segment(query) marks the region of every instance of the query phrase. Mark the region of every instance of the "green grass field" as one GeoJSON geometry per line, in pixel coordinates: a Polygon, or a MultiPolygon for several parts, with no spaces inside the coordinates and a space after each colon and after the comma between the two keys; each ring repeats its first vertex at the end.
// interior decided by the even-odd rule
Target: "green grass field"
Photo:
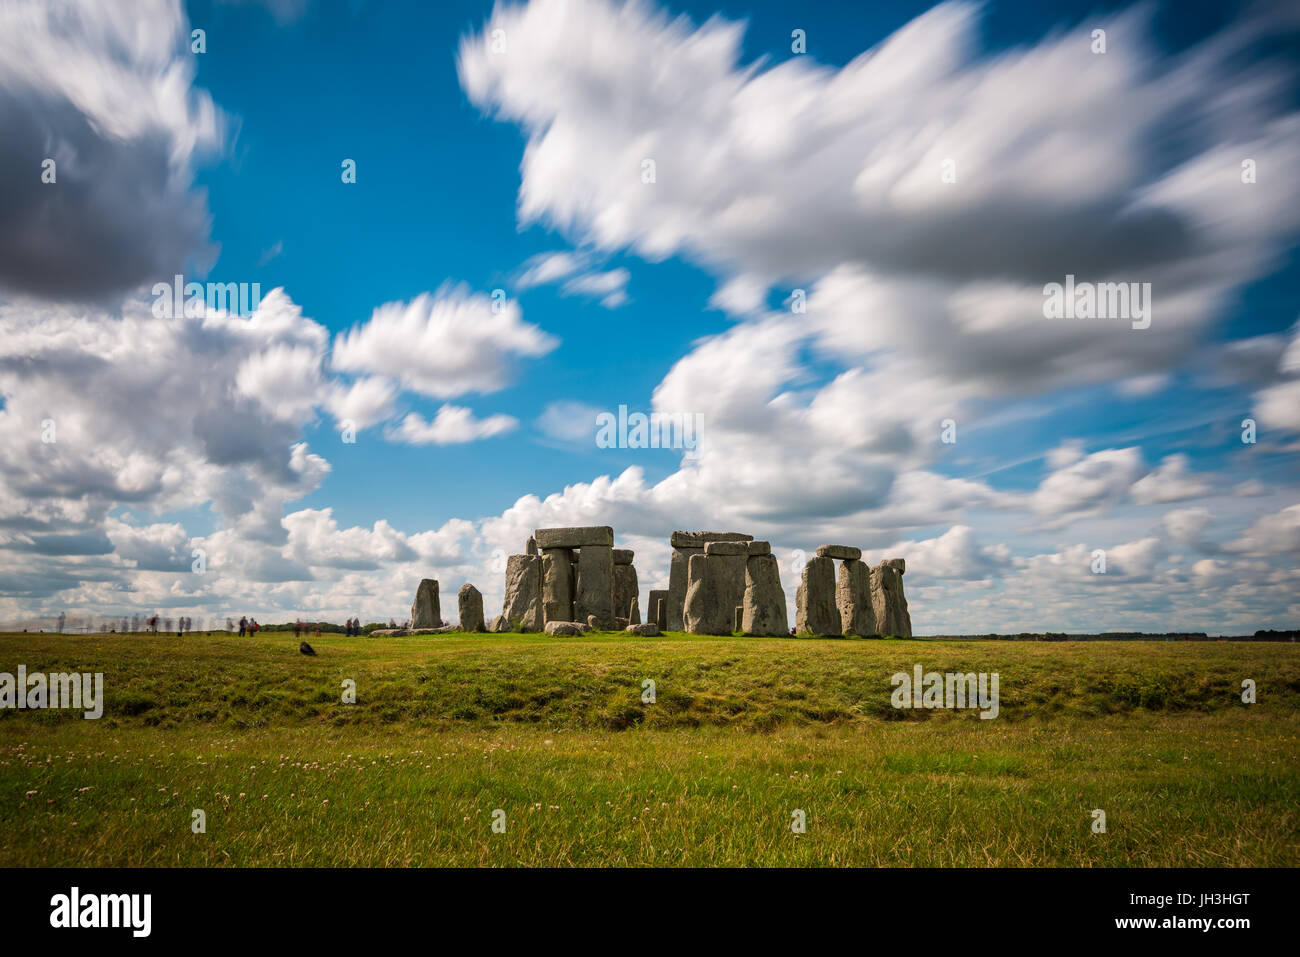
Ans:
{"type": "Polygon", "coordinates": [[[106,705],[98,722],[68,712],[0,710],[0,865],[489,865],[1244,866],[1300,864],[1300,647],[1273,643],[1056,643],[591,636],[311,637],[319,657],[302,657],[292,636],[264,633],[257,637],[0,635],[0,672],[104,672],[106,705]],[[1000,673],[1001,714],[981,721],[976,712],[900,711],[891,707],[889,676],[919,663],[928,670],[1000,673]],[[1258,703],[1241,703],[1241,680],[1257,682],[1258,703]],[[1093,808],[1106,811],[1106,834],[1092,834],[1093,808]],[[356,704],[341,702],[344,680],[356,682],[356,704]],[[206,834],[191,831],[193,810],[206,814],[206,834]],[[642,703],[643,680],[655,681],[656,702],[642,703]],[[806,832],[791,831],[794,810],[805,812],[806,832]],[[505,833],[492,831],[497,809],[504,811],[505,833]]]}

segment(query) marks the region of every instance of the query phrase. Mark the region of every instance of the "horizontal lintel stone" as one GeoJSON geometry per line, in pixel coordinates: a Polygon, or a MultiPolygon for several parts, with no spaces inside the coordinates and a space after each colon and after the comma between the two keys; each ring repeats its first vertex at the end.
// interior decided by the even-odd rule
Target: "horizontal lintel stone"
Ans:
{"type": "Polygon", "coordinates": [[[707,543],[705,547],[705,555],[710,556],[747,556],[748,542],[716,541],[707,543]]]}
{"type": "Polygon", "coordinates": [[[672,547],[691,548],[702,548],[712,542],[748,542],[753,540],[753,536],[741,533],[721,532],[697,532],[675,531],[671,534],[670,543],[672,547]]]}
{"type": "Polygon", "coordinates": [[[862,553],[860,548],[849,546],[828,544],[819,546],[816,551],[817,557],[827,557],[840,560],[860,560],[862,553]]]}
{"type": "Polygon", "coordinates": [[[613,528],[609,526],[593,526],[589,527],[576,527],[537,529],[534,536],[538,548],[579,548],[585,546],[604,546],[612,548],[614,537],[613,528]]]}

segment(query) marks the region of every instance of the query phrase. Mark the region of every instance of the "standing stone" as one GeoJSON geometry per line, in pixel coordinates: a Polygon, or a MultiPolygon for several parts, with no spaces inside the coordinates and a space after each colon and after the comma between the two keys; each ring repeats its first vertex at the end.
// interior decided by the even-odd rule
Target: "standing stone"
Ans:
{"type": "Polygon", "coordinates": [[[646,617],[646,621],[656,623],[661,631],[666,630],[666,618],[660,619],[659,614],[659,602],[663,600],[665,616],[667,611],[667,601],[669,594],[668,590],[650,590],[648,594],[648,603],[646,617]]]}
{"type": "Polygon", "coordinates": [[[441,627],[441,618],[439,592],[439,584],[437,580],[429,579],[423,579],[418,587],[411,614],[412,628],[426,628],[441,627]]]}
{"type": "Polygon", "coordinates": [[[575,614],[578,621],[594,619],[600,624],[592,626],[607,630],[613,628],[615,616],[613,602],[614,588],[612,547],[605,545],[584,545],[579,552],[579,573],[575,599],[575,614]]]}
{"type": "Polygon", "coordinates": [[[752,541],[753,536],[740,533],[718,532],[696,532],[673,531],[670,541],[673,551],[671,559],[667,607],[666,630],[682,630],[684,626],[684,602],[689,580],[689,559],[702,553],[707,543],[720,541],[741,542],[752,541]]]}
{"type": "Polygon", "coordinates": [[[718,559],[704,554],[691,555],[688,571],[688,584],[684,607],[684,629],[688,634],[729,635],[732,623],[729,607],[721,599],[717,573],[719,569],[718,559]]]}
{"type": "Polygon", "coordinates": [[[733,608],[733,633],[742,631],[743,619],[743,606],[738,605],[733,608]]]}
{"type": "Polygon", "coordinates": [[[570,549],[542,549],[542,592],[543,614],[545,622],[574,620],[573,606],[574,586],[570,549]]]}
{"type": "Polygon", "coordinates": [[[758,636],[784,636],[788,634],[788,624],[786,598],[780,582],[778,559],[769,553],[750,556],[746,563],[746,582],[742,608],[743,609],[741,630],[745,635],[758,636]]]}
{"type": "Polygon", "coordinates": [[[488,625],[488,631],[494,633],[501,633],[509,630],[509,624],[502,615],[497,615],[488,625]]]}
{"type": "Polygon", "coordinates": [[[482,593],[470,583],[466,583],[459,589],[457,597],[461,631],[468,632],[482,632],[486,630],[485,626],[482,593]]]}
{"type": "Polygon", "coordinates": [[[906,599],[904,595],[902,577],[905,570],[905,561],[901,559],[890,559],[871,569],[870,576],[871,602],[874,610],[876,630],[881,635],[900,637],[912,637],[912,627],[906,599]]]}
{"type": "Polygon", "coordinates": [[[690,559],[695,556],[703,556],[704,547],[692,548],[674,546],[672,551],[668,594],[666,603],[667,609],[666,613],[665,630],[680,631],[684,629],[684,618],[683,611],[688,584],[690,559]]]}
{"type": "Polygon", "coordinates": [[[541,631],[544,624],[542,596],[542,558],[536,555],[510,555],[507,560],[504,604],[502,614],[508,630],[523,632],[541,631]]]}
{"type": "Polygon", "coordinates": [[[637,625],[641,624],[641,617],[639,607],[639,597],[635,595],[632,599],[628,620],[628,625],[637,625]]]}
{"type": "Polygon", "coordinates": [[[836,600],[843,635],[872,636],[876,634],[874,613],[872,605],[870,583],[870,568],[863,562],[851,559],[842,561],[837,582],[836,600]]]}
{"type": "Polygon", "coordinates": [[[532,556],[538,555],[538,547],[535,538],[530,536],[526,545],[526,554],[532,556]]]}
{"type": "Polygon", "coordinates": [[[638,576],[634,564],[617,562],[618,551],[625,551],[630,555],[630,550],[614,550],[615,562],[613,569],[613,609],[615,617],[624,617],[631,620],[630,611],[632,602],[637,599],[639,592],[638,576]]]}
{"type": "Polygon", "coordinates": [[[722,606],[728,612],[743,604],[747,555],[747,542],[720,541],[707,543],[705,553],[715,567],[713,572],[722,606]]]}
{"type": "Polygon", "coordinates": [[[833,558],[817,557],[807,561],[802,571],[801,582],[797,589],[796,630],[798,634],[811,635],[839,635],[841,626],[835,600],[836,590],[833,558]]]}

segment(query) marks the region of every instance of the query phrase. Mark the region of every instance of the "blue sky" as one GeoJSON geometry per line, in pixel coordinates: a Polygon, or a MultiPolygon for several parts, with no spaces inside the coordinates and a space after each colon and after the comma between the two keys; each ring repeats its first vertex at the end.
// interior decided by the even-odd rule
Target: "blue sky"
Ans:
{"type": "Polygon", "coordinates": [[[36,17],[11,30],[10,67],[0,75],[7,169],[59,159],[60,183],[22,185],[0,227],[5,250],[46,250],[0,271],[0,315],[9,343],[0,372],[0,425],[21,449],[48,419],[67,427],[0,477],[0,619],[172,609],[205,615],[400,617],[419,577],[438,576],[448,593],[468,579],[500,601],[499,560],[540,524],[611,524],[637,552],[643,591],[664,580],[672,529],[722,526],[772,539],[792,595],[799,554],[832,539],[906,558],[917,632],[1111,628],[1229,630],[1295,626],[1300,524],[1297,310],[1300,126],[1294,15],[1273,4],[774,4],[477,3],[152,1],[144,6],[55,4],[81,25],[69,38],[36,17]],[[200,280],[260,283],[273,321],[254,336],[229,325],[134,322],[153,282],[175,271],[200,280]],[[1152,282],[1154,324],[1143,333],[1115,320],[1047,329],[1036,290],[1069,271],[1087,280],[1152,282]],[[595,446],[591,416],[623,406],[702,415],[704,454],[595,446]],[[343,392],[360,383],[390,396],[351,444],[342,440],[343,392]],[[557,280],[530,283],[527,271],[557,252],[581,261],[557,280]],[[446,407],[468,424],[464,435],[425,429],[446,407]],[[512,309],[499,328],[484,307],[499,288],[512,309]],[[1087,570],[1096,548],[1116,556],[1105,579],[1087,570]],[[644,153],[655,153],[659,182],[636,180],[644,153]],[[1258,158],[1259,182],[1238,181],[1244,158],[1258,158]],[[195,547],[213,562],[202,577],[189,570],[195,547]],[[508,53],[488,49],[494,28],[506,29],[508,53]],[[1258,442],[1240,441],[1244,418],[1258,420],[1258,442]],[[955,445],[936,439],[947,417],[958,426],[955,445]],[[952,156],[957,182],[941,183],[939,162],[952,156]],[[792,290],[807,292],[809,312],[791,312],[792,290]],[[1106,53],[1088,49],[1095,28],[1106,29],[1106,53]],[[807,53],[791,52],[793,29],[806,31],[807,53]],[[205,52],[189,52],[193,28],[205,30],[205,52]],[[356,183],[340,180],[342,160],[356,160],[356,183]]]}

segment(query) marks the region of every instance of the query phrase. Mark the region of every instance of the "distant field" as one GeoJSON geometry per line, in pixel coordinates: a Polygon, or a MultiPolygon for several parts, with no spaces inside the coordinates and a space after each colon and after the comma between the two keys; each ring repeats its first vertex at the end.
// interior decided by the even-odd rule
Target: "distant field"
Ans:
{"type": "Polygon", "coordinates": [[[63,712],[0,711],[0,865],[1105,865],[1300,865],[1300,649],[1289,643],[995,642],[591,636],[440,635],[397,638],[309,637],[319,657],[302,657],[292,636],[274,632],[243,639],[221,633],[188,637],[0,635],[0,672],[103,671],[107,706],[98,722],[63,712]],[[891,707],[889,676],[919,664],[929,671],[999,672],[1002,713],[986,722],[974,712],[899,711],[891,707]],[[1239,700],[1244,678],[1257,682],[1258,704],[1239,700]],[[1106,810],[1106,834],[1091,833],[1092,809],[1106,810]],[[207,833],[191,833],[192,810],[206,811],[207,833]],[[356,682],[357,704],[340,701],[344,679],[356,682]],[[656,702],[642,703],[643,680],[655,681],[656,702]],[[790,830],[796,808],[806,815],[806,834],[790,830]],[[505,834],[491,830],[496,809],[505,811],[505,834]]]}

